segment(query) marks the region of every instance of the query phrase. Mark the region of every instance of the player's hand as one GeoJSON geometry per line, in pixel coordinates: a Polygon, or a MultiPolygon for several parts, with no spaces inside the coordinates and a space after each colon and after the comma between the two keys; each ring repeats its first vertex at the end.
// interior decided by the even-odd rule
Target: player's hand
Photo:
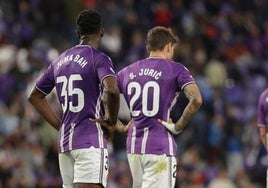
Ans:
{"type": "Polygon", "coordinates": [[[115,129],[115,126],[110,124],[108,121],[103,119],[90,118],[89,117],[90,121],[99,123],[103,129],[105,137],[109,143],[112,140],[115,129]]]}
{"type": "Polygon", "coordinates": [[[171,118],[169,118],[168,122],[164,121],[160,119],[158,119],[158,122],[166,128],[167,130],[176,135],[176,134],[180,134],[178,133],[182,132],[175,129],[175,124],[173,123],[171,118]]]}
{"type": "Polygon", "coordinates": [[[132,122],[132,118],[128,123],[127,125],[123,124],[120,120],[118,120],[116,126],[116,130],[121,133],[126,133],[128,130],[132,122]]]}

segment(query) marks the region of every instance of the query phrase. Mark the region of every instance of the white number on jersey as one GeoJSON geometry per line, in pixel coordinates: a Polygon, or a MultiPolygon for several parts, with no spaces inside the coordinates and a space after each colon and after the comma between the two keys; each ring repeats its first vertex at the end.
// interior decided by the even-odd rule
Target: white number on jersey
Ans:
{"type": "Polygon", "coordinates": [[[79,88],[74,88],[73,86],[73,82],[77,81],[82,80],[82,78],[80,74],[74,74],[70,76],[69,79],[65,76],[61,76],[57,77],[56,82],[58,83],[62,83],[62,85],[61,96],[64,97],[64,103],[60,104],[62,105],[62,108],[64,113],[67,109],[68,104],[68,97],[70,96],[77,95],[78,102],[76,106],[74,106],[72,101],[69,101],[69,110],[72,112],[76,113],[81,111],[84,107],[84,92],[79,88]]]}
{"type": "Polygon", "coordinates": [[[154,81],[150,81],[146,83],[142,89],[141,85],[137,82],[130,82],[128,85],[127,90],[127,94],[129,95],[133,95],[131,99],[130,100],[130,105],[129,103],[130,109],[130,111],[133,117],[136,117],[140,115],[141,111],[142,111],[143,114],[148,117],[151,117],[157,114],[159,110],[160,92],[160,88],[157,82],[154,81]],[[152,99],[153,101],[151,111],[148,107],[148,95],[149,91],[150,87],[153,93],[152,99]],[[142,100],[142,109],[140,110],[133,110],[133,107],[135,103],[140,97],[142,100]]]}

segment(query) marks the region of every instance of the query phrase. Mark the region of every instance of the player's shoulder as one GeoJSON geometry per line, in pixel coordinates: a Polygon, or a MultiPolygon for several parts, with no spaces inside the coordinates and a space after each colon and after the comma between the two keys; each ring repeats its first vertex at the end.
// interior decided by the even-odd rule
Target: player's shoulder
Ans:
{"type": "Polygon", "coordinates": [[[53,60],[51,63],[52,66],[62,59],[66,56],[68,55],[66,55],[70,50],[72,48],[68,48],[70,49],[67,49],[62,52],[54,59],[53,60]]]}
{"type": "Polygon", "coordinates": [[[268,88],[266,88],[263,92],[262,90],[260,97],[268,97],[268,88]]]}
{"type": "Polygon", "coordinates": [[[111,57],[102,51],[94,48],[92,48],[93,54],[93,55],[96,59],[100,59],[99,58],[103,60],[103,59],[108,61],[112,62],[112,61],[111,57]]]}
{"type": "Polygon", "coordinates": [[[260,95],[258,100],[259,100],[258,106],[260,107],[265,106],[267,106],[268,104],[268,88],[266,88],[266,89],[262,91],[260,95]]]}
{"type": "Polygon", "coordinates": [[[178,72],[184,71],[189,72],[188,68],[183,64],[180,62],[172,60],[167,60],[167,64],[168,64],[171,70],[171,71],[178,72]]]}
{"type": "Polygon", "coordinates": [[[181,67],[185,67],[181,62],[172,60],[168,60],[168,61],[172,66],[181,67]]]}
{"type": "Polygon", "coordinates": [[[92,48],[93,59],[94,59],[96,63],[105,63],[109,62],[109,64],[112,64],[113,62],[110,56],[108,55],[104,52],[98,49],[94,48],[92,48]]]}
{"type": "Polygon", "coordinates": [[[138,60],[140,61],[137,61],[133,63],[131,63],[131,64],[126,66],[119,71],[118,73],[120,73],[120,74],[128,71],[136,69],[136,67],[140,67],[140,65],[142,60],[138,60]]]}
{"type": "Polygon", "coordinates": [[[93,54],[97,55],[104,56],[108,57],[109,56],[102,51],[98,49],[92,47],[88,45],[86,45],[88,50],[92,51],[93,54]]]}

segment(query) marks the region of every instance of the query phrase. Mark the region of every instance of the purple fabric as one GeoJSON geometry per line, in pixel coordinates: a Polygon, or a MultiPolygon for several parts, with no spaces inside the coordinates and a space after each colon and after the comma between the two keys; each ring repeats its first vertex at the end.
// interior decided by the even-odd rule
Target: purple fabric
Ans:
{"type": "Polygon", "coordinates": [[[115,76],[111,59],[103,53],[88,46],[78,45],[66,51],[53,61],[45,73],[40,76],[36,83],[36,88],[45,94],[49,94],[55,86],[56,88],[57,94],[63,110],[62,125],[58,137],[59,152],[62,152],[80,148],[87,148],[91,146],[98,147],[107,147],[107,143],[103,136],[103,133],[99,125],[90,121],[89,118],[103,118],[103,107],[101,102],[103,90],[102,81],[106,76],[115,76]]]}
{"type": "Polygon", "coordinates": [[[130,108],[133,119],[134,120],[128,133],[127,142],[127,153],[138,153],[159,154],[176,155],[177,146],[172,135],[161,125],[157,121],[158,118],[167,121],[170,115],[171,108],[175,103],[179,93],[185,85],[195,82],[189,72],[182,64],[167,60],[158,58],[148,58],[137,62],[125,68],[118,73],[118,82],[121,92],[124,96],[130,108]]]}
{"type": "Polygon", "coordinates": [[[261,93],[258,104],[258,115],[257,113],[258,117],[257,120],[258,126],[266,126],[264,127],[268,128],[268,89],[267,89],[261,93]]]}

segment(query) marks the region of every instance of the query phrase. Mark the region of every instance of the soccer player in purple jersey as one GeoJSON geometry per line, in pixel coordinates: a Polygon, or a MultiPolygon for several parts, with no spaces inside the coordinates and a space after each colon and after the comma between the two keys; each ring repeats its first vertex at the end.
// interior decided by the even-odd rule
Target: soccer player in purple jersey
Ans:
{"type": "MultiPolygon", "coordinates": [[[[259,127],[260,133],[260,138],[262,143],[266,150],[267,150],[267,142],[268,136],[267,132],[268,122],[268,89],[265,89],[261,94],[259,98],[258,104],[257,119],[257,126],[259,127]]],[[[268,188],[268,171],[267,169],[266,178],[266,188],[268,188]]]]}
{"type": "Polygon", "coordinates": [[[93,10],[85,10],[80,12],[76,20],[78,37],[80,41],[80,44],[68,49],[53,61],[48,68],[37,80],[30,94],[28,99],[37,110],[55,129],[59,130],[58,137],[59,163],[64,188],[95,188],[106,187],[107,182],[108,164],[107,137],[111,136],[109,131],[103,130],[102,125],[108,127],[114,127],[116,123],[119,107],[119,91],[111,59],[98,49],[103,32],[101,25],[101,17],[99,13],[93,10]],[[51,92],[55,86],[57,94],[63,113],[61,119],[54,113],[45,97],[51,92]]]}
{"type": "MultiPolygon", "coordinates": [[[[169,28],[158,26],[151,29],[147,35],[147,49],[149,53],[149,57],[138,61],[126,67],[119,72],[117,77],[119,88],[127,103],[131,113],[132,118],[128,132],[127,139],[127,155],[133,179],[133,188],[150,188],[154,187],[171,188],[175,186],[177,162],[176,161],[176,153],[177,147],[173,135],[179,133],[186,127],[193,116],[199,109],[202,103],[202,97],[193,77],[188,70],[182,64],[172,61],[174,51],[174,47],[177,42],[177,38],[169,28]],[[170,112],[175,103],[180,92],[184,92],[188,99],[188,103],[178,121],[174,123],[170,120],[170,112]]],[[[118,125],[118,129],[123,127],[118,125]]]]}

